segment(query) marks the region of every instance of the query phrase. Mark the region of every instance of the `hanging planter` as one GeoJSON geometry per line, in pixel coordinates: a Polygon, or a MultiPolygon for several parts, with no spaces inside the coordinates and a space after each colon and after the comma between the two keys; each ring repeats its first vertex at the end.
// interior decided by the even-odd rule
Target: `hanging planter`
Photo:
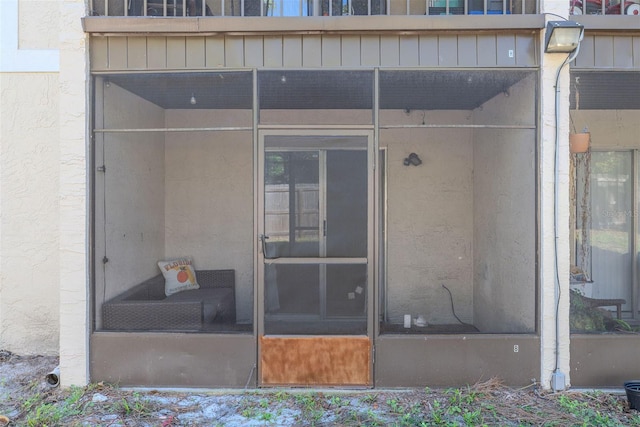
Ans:
{"type": "Polygon", "coordinates": [[[588,151],[590,143],[590,133],[586,132],[584,133],[573,133],[569,135],[569,143],[570,153],[574,154],[579,153],[585,153],[588,151]]]}

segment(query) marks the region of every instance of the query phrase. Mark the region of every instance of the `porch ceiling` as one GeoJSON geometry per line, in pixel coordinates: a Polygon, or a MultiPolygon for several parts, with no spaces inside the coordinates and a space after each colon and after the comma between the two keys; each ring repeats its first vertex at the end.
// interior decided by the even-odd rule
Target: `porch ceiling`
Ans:
{"type": "MultiPolygon", "coordinates": [[[[380,109],[440,110],[472,110],[498,94],[506,92],[509,87],[531,73],[531,71],[390,71],[385,70],[380,72],[380,109]]],[[[106,75],[106,79],[165,109],[250,109],[252,105],[252,72],[209,72],[205,73],[155,73],[106,75]],[[198,102],[193,106],[190,101],[193,94],[198,102]]],[[[333,108],[371,108],[373,92],[372,79],[361,77],[370,73],[363,71],[283,71],[260,71],[262,108],[286,109],[333,108]],[[282,76],[286,76],[286,91],[283,90],[282,76]],[[354,91],[360,95],[360,99],[354,96],[354,91]]],[[[571,71],[571,108],[576,109],[575,82],[579,91],[579,109],[640,109],[640,81],[636,72],[614,71],[571,71]]]]}
{"type": "Polygon", "coordinates": [[[633,72],[623,71],[571,71],[571,109],[590,110],[636,110],[640,109],[640,78],[637,71],[633,72]],[[579,105],[576,104],[576,92],[579,92],[579,105]]]}
{"type": "MultiPolygon", "coordinates": [[[[531,71],[468,71],[398,71],[386,70],[380,72],[380,109],[440,110],[472,110],[498,94],[506,92],[509,87],[533,72],[531,71]]],[[[105,79],[165,109],[250,109],[252,105],[252,72],[209,72],[205,73],[155,73],[106,75],[105,79]],[[196,98],[196,105],[189,103],[192,95],[196,98]]],[[[312,108],[339,109],[349,108],[362,109],[371,108],[373,104],[373,73],[369,71],[290,70],[274,71],[259,71],[261,107],[275,109],[308,109],[312,108]]]]}

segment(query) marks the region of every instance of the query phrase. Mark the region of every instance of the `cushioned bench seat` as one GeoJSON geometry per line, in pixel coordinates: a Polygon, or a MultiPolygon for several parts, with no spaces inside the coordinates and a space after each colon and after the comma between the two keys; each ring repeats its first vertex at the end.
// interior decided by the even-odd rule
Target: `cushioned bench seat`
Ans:
{"type": "Polygon", "coordinates": [[[235,299],[235,270],[196,270],[196,276],[200,289],[181,291],[166,298],[164,288],[165,280],[161,274],[143,282],[103,304],[102,309],[102,330],[159,330],[194,331],[201,330],[212,323],[235,323],[236,318],[235,299]]]}

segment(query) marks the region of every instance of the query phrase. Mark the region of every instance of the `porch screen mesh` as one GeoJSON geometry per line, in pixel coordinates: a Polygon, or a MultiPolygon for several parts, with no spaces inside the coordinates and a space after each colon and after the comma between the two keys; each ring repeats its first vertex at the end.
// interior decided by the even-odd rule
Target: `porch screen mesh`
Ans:
{"type": "Polygon", "coordinates": [[[253,147],[252,72],[215,73],[169,73],[104,75],[95,78],[95,121],[93,188],[94,212],[94,279],[93,295],[96,330],[128,332],[148,332],[253,333],[253,248],[253,184],[252,165],[253,147]],[[158,261],[174,261],[178,292],[169,295],[158,261]],[[200,289],[187,289],[182,285],[196,278],[200,289]],[[195,273],[188,270],[186,258],[192,263],[195,273]]]}
{"type": "Polygon", "coordinates": [[[382,209],[384,268],[380,275],[381,315],[381,333],[401,334],[460,333],[534,333],[536,323],[536,93],[537,79],[534,71],[424,71],[380,71],[380,148],[385,152],[385,167],[380,178],[384,204],[382,209]]]}

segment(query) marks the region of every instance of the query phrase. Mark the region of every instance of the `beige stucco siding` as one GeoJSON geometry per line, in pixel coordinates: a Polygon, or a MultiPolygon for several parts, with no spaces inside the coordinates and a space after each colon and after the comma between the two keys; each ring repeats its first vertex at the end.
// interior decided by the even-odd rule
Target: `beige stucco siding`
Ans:
{"type": "Polygon", "coordinates": [[[59,311],[59,216],[58,212],[59,182],[58,108],[59,98],[56,88],[58,84],[58,74],[5,73],[0,75],[0,177],[0,348],[25,354],[58,354],[59,311]]]}
{"type": "Polygon", "coordinates": [[[58,35],[60,23],[60,3],[56,1],[38,0],[18,0],[19,20],[18,19],[19,36],[19,49],[56,49],[59,45],[59,37],[52,37],[52,33],[58,35]]]}

